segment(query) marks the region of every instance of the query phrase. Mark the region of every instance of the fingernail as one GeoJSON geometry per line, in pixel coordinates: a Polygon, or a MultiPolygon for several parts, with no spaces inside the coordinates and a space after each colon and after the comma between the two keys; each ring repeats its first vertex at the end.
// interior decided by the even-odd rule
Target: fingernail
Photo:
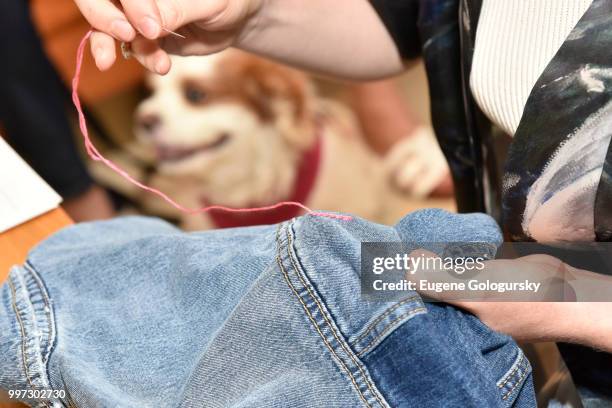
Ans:
{"type": "Polygon", "coordinates": [[[100,48],[97,48],[95,54],[95,60],[97,65],[99,66],[105,62],[106,56],[106,52],[104,49],[100,48]]]}
{"type": "Polygon", "coordinates": [[[155,71],[159,74],[165,74],[165,70],[166,66],[165,62],[162,60],[160,60],[156,62],[155,67],[155,71]]]}
{"type": "Polygon", "coordinates": [[[135,35],[133,27],[125,20],[118,19],[113,21],[111,25],[111,33],[117,38],[123,41],[131,41],[135,35]]]}
{"type": "Polygon", "coordinates": [[[161,28],[159,23],[151,17],[144,17],[141,21],[139,25],[139,30],[146,38],[151,39],[155,39],[159,36],[161,28]]]}

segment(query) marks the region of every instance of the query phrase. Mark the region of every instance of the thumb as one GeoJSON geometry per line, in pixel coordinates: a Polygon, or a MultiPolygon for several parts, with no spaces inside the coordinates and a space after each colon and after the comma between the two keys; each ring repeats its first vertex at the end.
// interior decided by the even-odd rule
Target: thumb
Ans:
{"type": "Polygon", "coordinates": [[[249,4],[254,2],[247,0],[234,1],[228,0],[158,0],[158,7],[164,28],[173,31],[179,31],[185,26],[192,23],[196,23],[201,28],[211,30],[217,30],[228,29],[230,25],[240,19],[241,16],[246,17],[248,12],[249,4]]]}

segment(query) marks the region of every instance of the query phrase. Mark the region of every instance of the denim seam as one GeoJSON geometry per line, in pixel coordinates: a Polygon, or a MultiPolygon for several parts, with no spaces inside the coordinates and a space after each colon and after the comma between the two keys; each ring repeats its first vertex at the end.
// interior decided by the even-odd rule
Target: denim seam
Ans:
{"type": "MultiPolygon", "coordinates": [[[[29,272],[30,276],[36,284],[45,306],[44,310],[46,318],[48,334],[47,342],[44,353],[42,356],[42,360],[47,378],[49,389],[56,389],[51,385],[51,380],[49,362],[51,354],[55,346],[56,336],[55,319],[53,306],[46,287],[38,273],[30,262],[27,260],[23,267],[29,272]]],[[[44,407],[49,407],[46,401],[40,401],[44,407]]]]}
{"type": "Polygon", "coordinates": [[[497,383],[498,388],[503,391],[504,388],[509,385],[508,389],[502,396],[502,400],[506,401],[527,376],[531,372],[529,362],[520,348],[518,350],[518,355],[512,367],[497,383]]]}
{"type": "Polygon", "coordinates": [[[398,308],[403,305],[410,302],[419,300],[419,295],[413,295],[401,301],[390,307],[383,313],[367,326],[366,330],[353,341],[353,344],[359,343],[362,340],[374,330],[376,325],[398,308]]]}
{"type": "Polygon", "coordinates": [[[508,372],[503,376],[501,381],[498,385],[499,388],[503,388],[509,381],[515,373],[520,367],[520,364],[522,360],[522,355],[519,351],[519,354],[509,372],[508,372]]]}
{"type": "MultiPolygon", "coordinates": [[[[385,407],[389,406],[373,384],[362,364],[356,357],[354,352],[344,343],[346,341],[332,322],[327,310],[322,304],[316,292],[306,277],[302,275],[303,271],[299,266],[292,249],[295,251],[291,232],[291,228],[294,224],[294,221],[285,224],[287,255],[295,274],[299,281],[308,294],[308,296],[314,303],[317,311],[322,317],[324,322],[334,339],[340,346],[345,355],[349,358],[353,365],[358,369],[359,373],[356,373],[360,381],[377,401],[378,405],[385,407]]],[[[347,365],[337,353],[335,349],[333,352],[342,362],[344,366],[348,369],[347,365]]],[[[361,396],[365,397],[359,385],[355,381],[354,385],[356,385],[361,396]]],[[[326,341],[328,348],[334,349],[334,347],[326,341]]],[[[325,336],[322,331],[318,329],[320,336],[325,336]]],[[[309,316],[312,316],[310,310],[308,309],[309,316]]],[[[306,308],[306,303],[301,300],[306,308]]],[[[280,242],[279,244],[279,254],[280,252],[280,242]]],[[[371,406],[369,402],[366,405],[371,406]]]]}
{"type": "Polygon", "coordinates": [[[521,375],[508,391],[506,393],[502,398],[504,400],[508,399],[508,398],[513,391],[518,387],[522,380],[527,376],[528,372],[528,370],[524,370],[521,375]]]}
{"type": "Polygon", "coordinates": [[[277,261],[282,271],[286,281],[291,290],[298,299],[307,314],[309,319],[324,342],[326,346],[335,358],[341,365],[343,369],[348,375],[360,398],[368,408],[372,408],[361,391],[354,377],[349,369],[333,349],[319,327],[314,318],[311,314],[307,306],[289,279],[287,272],[282,263],[281,257],[277,257],[277,261]]]}
{"type": "MultiPolygon", "coordinates": [[[[40,342],[45,333],[38,328],[38,321],[40,310],[37,310],[38,301],[34,298],[36,291],[29,288],[32,283],[35,283],[43,300],[46,295],[46,291],[41,289],[39,285],[31,271],[24,268],[19,269],[15,268],[8,279],[8,284],[11,291],[12,300],[11,301],[13,310],[20,329],[21,337],[21,358],[27,383],[35,390],[49,388],[46,368],[46,364],[43,360],[43,354],[40,348],[40,342]],[[28,342],[38,340],[38,353],[35,346],[29,345],[28,342]],[[33,329],[28,327],[29,324],[37,327],[34,333],[30,333],[33,329]],[[39,353],[40,361],[35,361],[39,353]],[[36,373],[32,372],[31,368],[35,368],[36,373]],[[28,308],[33,309],[28,312],[28,308]]],[[[36,401],[36,406],[50,407],[49,402],[44,400],[36,401]]],[[[43,308],[45,320],[49,318],[48,312],[43,308]]],[[[42,301],[46,304],[46,300],[42,301]]]]}
{"type": "Polygon", "coordinates": [[[49,335],[48,341],[45,352],[43,356],[43,363],[47,364],[55,344],[56,334],[54,323],[55,319],[51,300],[48,295],[47,291],[40,277],[33,267],[28,261],[23,265],[30,273],[38,287],[45,304],[45,312],[47,319],[48,327],[47,327],[49,335]]]}
{"type": "Polygon", "coordinates": [[[385,406],[383,399],[369,377],[364,368],[363,364],[356,356],[353,350],[350,349],[342,335],[336,327],[332,324],[330,316],[326,311],[327,308],[323,307],[321,301],[315,292],[310,281],[305,278],[305,271],[302,267],[298,266],[297,254],[290,231],[295,222],[293,222],[286,227],[287,241],[288,239],[287,251],[296,275],[302,284],[307,290],[311,298],[313,299],[331,332],[344,351],[349,357],[358,369],[369,391],[373,394],[380,405],[385,406]]]}
{"type": "Polygon", "coordinates": [[[19,311],[16,303],[17,296],[16,289],[12,280],[13,279],[9,279],[8,283],[11,290],[12,299],[11,301],[12,307],[19,325],[21,336],[21,358],[26,379],[28,383],[33,389],[37,389],[37,387],[33,382],[31,376],[29,372],[29,366],[27,354],[26,350],[27,348],[27,339],[25,331],[25,326],[23,320],[19,311]]]}
{"type": "Polygon", "coordinates": [[[290,280],[288,273],[283,264],[280,254],[280,238],[278,238],[280,231],[280,225],[279,227],[277,235],[277,240],[279,247],[279,254],[276,258],[278,264],[283,274],[284,279],[293,293],[295,295],[305,311],[310,321],[328,349],[336,361],[340,364],[342,369],[347,373],[352,383],[360,398],[368,408],[372,408],[372,407],[364,396],[351,371],[337,354],[321,330],[311,313],[308,307],[303,300],[290,280]]]}
{"type": "Polygon", "coordinates": [[[399,326],[405,318],[424,313],[428,310],[424,307],[420,307],[402,314],[397,317],[392,321],[373,339],[359,352],[357,354],[358,357],[361,357],[370,351],[378,345],[379,340],[387,334],[391,330],[396,328],[396,326],[399,326]]]}

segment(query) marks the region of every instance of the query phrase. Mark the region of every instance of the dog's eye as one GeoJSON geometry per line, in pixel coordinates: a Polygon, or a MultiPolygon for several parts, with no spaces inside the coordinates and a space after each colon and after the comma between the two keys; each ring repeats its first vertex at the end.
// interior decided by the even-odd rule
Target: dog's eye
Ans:
{"type": "Polygon", "coordinates": [[[200,89],[194,86],[186,85],[184,91],[184,96],[187,101],[192,104],[198,104],[203,102],[206,98],[206,93],[200,89]]]}
{"type": "Polygon", "coordinates": [[[153,94],[153,91],[151,87],[147,85],[144,85],[139,89],[140,93],[141,99],[146,99],[150,98],[153,94]]]}

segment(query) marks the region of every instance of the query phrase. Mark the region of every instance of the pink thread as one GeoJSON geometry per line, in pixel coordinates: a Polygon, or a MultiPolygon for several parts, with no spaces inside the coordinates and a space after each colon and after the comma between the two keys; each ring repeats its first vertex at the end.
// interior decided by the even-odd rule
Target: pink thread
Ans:
{"type": "Polygon", "coordinates": [[[161,191],[146,185],[135,179],[117,164],[103,156],[93,144],[90,138],[85,118],[78,93],[78,88],[80,80],[85,48],[90,37],[93,31],[91,29],[82,39],[77,51],[76,66],[75,74],[72,83],[72,99],[78,114],[80,128],[87,153],[92,160],[101,162],[114,171],[133,184],[144,190],[157,195],[168,203],[182,212],[190,214],[204,213],[213,210],[217,210],[235,213],[248,213],[270,211],[286,206],[290,206],[299,207],[311,215],[347,221],[352,220],[352,216],[339,215],[322,212],[316,212],[299,202],[287,201],[264,207],[250,208],[233,208],[222,206],[214,205],[196,209],[190,209],[178,203],[161,191]]]}

